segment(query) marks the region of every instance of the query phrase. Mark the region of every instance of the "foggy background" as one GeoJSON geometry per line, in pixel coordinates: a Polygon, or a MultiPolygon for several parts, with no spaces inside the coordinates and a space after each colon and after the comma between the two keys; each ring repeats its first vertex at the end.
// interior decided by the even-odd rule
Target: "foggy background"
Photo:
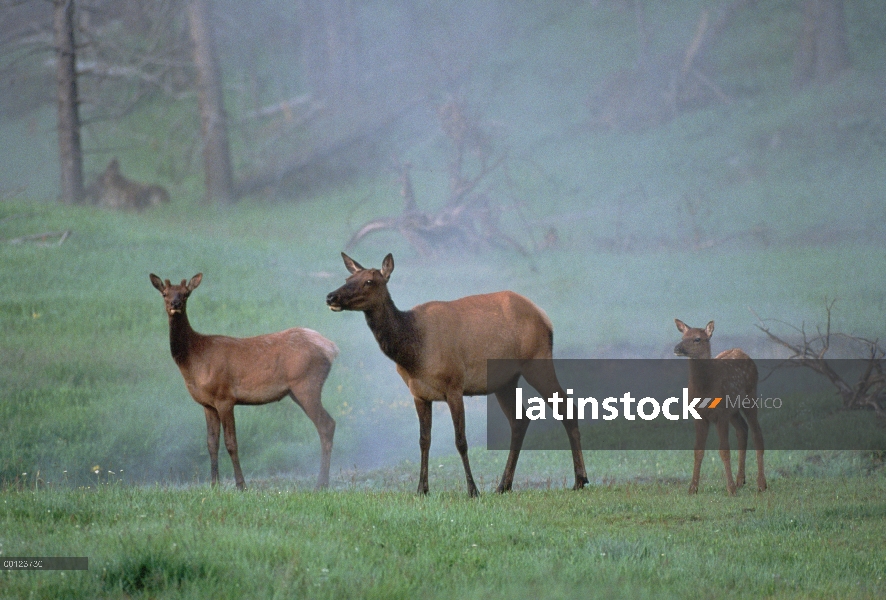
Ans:
{"type": "MultiPolygon", "coordinates": [[[[63,303],[76,278],[127,278],[127,305],[119,311],[151,335],[123,353],[132,364],[119,368],[114,353],[76,358],[71,372],[93,372],[104,383],[120,368],[119,387],[100,396],[127,409],[104,422],[118,446],[94,448],[104,466],[115,459],[139,479],[187,480],[209,476],[200,409],[189,399],[168,352],[162,302],[146,281],[148,271],[176,281],[202,270],[207,277],[188,305],[191,322],[200,332],[251,335],[298,325],[318,329],[342,350],[324,391],[324,403],[338,422],[332,474],[418,461],[418,427],[412,400],[358,313],[328,314],[321,301],[347,274],[337,253],[343,248],[366,267],[379,267],[386,252],[394,252],[397,266],[389,286],[397,307],[507,288],[526,294],[547,311],[555,325],[555,355],[564,358],[664,358],[678,339],[674,316],[696,326],[717,319],[717,349],[740,345],[756,358],[778,354],[754,326],[756,314],[798,326],[824,319],[824,298],[841,298],[833,318],[839,330],[872,338],[882,336],[886,292],[881,283],[886,185],[886,9],[875,0],[570,1],[547,4],[519,0],[418,3],[401,0],[208,1],[224,96],[236,205],[227,211],[206,198],[186,1],[86,0],[76,3],[76,35],[85,181],[94,182],[114,156],[130,179],[165,186],[171,205],[120,216],[112,244],[27,270],[18,263],[0,269],[7,280],[51,279],[58,288],[10,291],[5,318],[15,332],[31,294],[63,303]],[[814,32],[825,30],[844,36],[845,52],[829,49],[814,32]],[[234,231],[265,242],[218,242],[234,231]],[[148,381],[127,379],[129,370],[153,373],[148,381]],[[198,221],[200,238],[188,239],[189,221],[198,221]],[[245,281],[254,291],[246,303],[239,297],[245,281]]],[[[0,1],[0,198],[40,205],[60,196],[51,1],[0,1]]],[[[313,478],[319,454],[316,434],[299,409],[286,399],[273,406],[237,409],[237,426],[245,477],[293,470],[313,478]]],[[[23,394],[15,369],[28,369],[46,349],[7,354],[5,395],[23,394]]],[[[451,420],[443,403],[434,409],[433,455],[454,453],[451,420]]],[[[485,404],[466,398],[469,446],[485,443],[485,404]]],[[[90,403],[90,377],[53,372],[90,403]]],[[[222,449],[221,473],[230,473],[230,461],[222,449]]]]}

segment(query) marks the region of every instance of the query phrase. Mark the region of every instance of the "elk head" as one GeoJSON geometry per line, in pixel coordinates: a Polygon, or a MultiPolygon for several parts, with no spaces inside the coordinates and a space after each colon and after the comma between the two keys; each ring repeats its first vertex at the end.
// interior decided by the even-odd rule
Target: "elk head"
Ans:
{"type": "Polygon", "coordinates": [[[674,354],[691,358],[711,358],[710,342],[710,338],[714,330],[714,321],[710,321],[704,329],[690,327],[678,319],[675,319],[675,323],[678,329],[683,335],[681,342],[674,347],[674,354]]]}
{"type": "Polygon", "coordinates": [[[185,312],[187,299],[191,292],[198,287],[202,280],[202,273],[199,273],[187,281],[184,278],[179,285],[175,285],[171,284],[169,279],[162,281],[159,277],[154,274],[150,274],[150,279],[155,288],[163,295],[166,311],[169,317],[185,312]]]}
{"type": "Polygon", "coordinates": [[[384,259],[381,269],[365,269],[358,263],[342,252],[344,263],[351,275],[343,286],[327,295],[326,302],[332,311],[339,312],[344,310],[365,311],[382,303],[389,297],[386,286],[394,267],[393,256],[389,253],[384,259]]]}

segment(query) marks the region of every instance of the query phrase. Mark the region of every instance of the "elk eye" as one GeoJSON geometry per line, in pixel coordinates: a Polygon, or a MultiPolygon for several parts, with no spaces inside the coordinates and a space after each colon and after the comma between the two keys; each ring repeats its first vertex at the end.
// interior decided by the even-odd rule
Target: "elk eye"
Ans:
{"type": "Polygon", "coordinates": [[[372,280],[367,280],[364,282],[364,286],[367,287],[368,287],[374,284],[374,281],[372,280]]]}
{"type": "Polygon", "coordinates": [[[696,337],[694,341],[696,342],[700,342],[701,340],[701,338],[700,337],[696,337]]]}

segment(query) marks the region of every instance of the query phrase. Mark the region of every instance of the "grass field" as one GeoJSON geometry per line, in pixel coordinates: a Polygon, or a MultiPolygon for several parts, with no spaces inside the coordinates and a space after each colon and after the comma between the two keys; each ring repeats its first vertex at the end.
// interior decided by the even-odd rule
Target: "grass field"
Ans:
{"type": "Polygon", "coordinates": [[[736,498],[726,498],[719,486],[707,486],[695,497],[686,496],[684,482],[611,483],[576,492],[565,490],[526,490],[502,496],[490,494],[472,501],[459,489],[420,497],[395,489],[345,489],[323,492],[294,491],[287,483],[269,483],[241,493],[203,488],[135,487],[113,483],[87,489],[8,490],[0,494],[4,555],[89,556],[89,571],[1,572],[2,597],[219,597],[401,598],[628,597],[740,597],[877,598],[886,592],[884,477],[854,475],[822,477],[796,476],[778,478],[764,495],[742,490],[736,498]]]}
{"type": "MultiPolygon", "coordinates": [[[[331,314],[323,300],[347,275],[339,253],[360,222],[401,211],[400,191],[390,172],[364,170],[289,198],[250,197],[227,209],[203,204],[200,172],[176,158],[188,135],[183,105],[146,107],[105,130],[94,125],[89,169],[104,165],[113,146],[132,177],[168,185],[173,203],[135,215],[53,203],[56,174],[51,110],[34,112],[33,121],[0,119],[0,143],[10,157],[0,173],[0,556],[89,556],[89,572],[0,572],[0,598],[366,597],[370,598],[661,597],[881,598],[886,596],[886,475],[882,452],[787,450],[766,452],[768,491],[727,497],[718,456],[707,454],[698,496],[688,497],[691,452],[585,451],[590,487],[570,492],[571,464],[568,452],[524,451],[511,495],[494,495],[506,456],[485,449],[485,400],[467,399],[467,436],[481,498],[469,501],[447,408],[435,406],[429,497],[417,498],[418,425],[411,397],[358,313],[331,314]],[[238,441],[248,492],[234,492],[229,457],[221,450],[222,488],[210,490],[204,419],[171,359],[162,299],[147,279],[150,272],[175,281],[205,274],[187,305],[191,322],[199,332],[246,336],[302,325],[333,339],[341,351],[324,389],[323,403],[337,421],[330,491],[314,492],[320,447],[313,427],[293,402],[237,409],[238,441]],[[62,244],[39,234],[70,231],[62,244]]],[[[824,324],[826,299],[834,299],[833,330],[877,340],[886,336],[884,181],[886,126],[882,80],[884,15],[872,1],[847,3],[855,68],[833,85],[794,91],[788,87],[793,33],[800,22],[795,3],[763,0],[724,35],[713,64],[733,103],[715,103],[640,131],[604,131],[590,127],[587,100],[594,83],[635,58],[633,11],[624,3],[581,3],[512,24],[519,38],[478,71],[469,96],[509,157],[510,191],[502,196],[502,226],[530,250],[528,257],[505,249],[422,257],[394,232],[369,236],[350,255],[373,268],[391,251],[397,263],[389,287],[398,307],[508,288],[524,294],[546,310],[554,325],[556,358],[665,358],[679,339],[674,317],[698,327],[715,318],[714,352],[739,344],[757,359],[779,355],[755,326],[758,314],[781,333],[824,324]],[[553,227],[559,242],[545,249],[538,243],[553,227]]],[[[424,209],[446,198],[446,145],[440,134],[411,140],[400,158],[413,161],[416,192],[424,209]]],[[[670,36],[687,37],[704,2],[648,3],[650,23],[673,18],[689,28],[670,36]]],[[[866,431],[886,431],[867,412],[845,416],[866,422],[866,431]]]]}
{"type": "MultiPolygon", "coordinates": [[[[685,495],[692,463],[689,452],[586,452],[592,485],[581,493],[565,490],[571,470],[566,452],[525,452],[518,467],[514,493],[500,498],[491,493],[503,469],[504,453],[484,451],[484,401],[468,400],[468,433],[474,472],[483,496],[473,503],[467,497],[446,409],[436,407],[429,498],[416,498],[417,423],[412,402],[387,359],[383,359],[360,315],[328,313],[321,300],[343,277],[334,242],[322,240],[340,225],[311,215],[317,205],[244,207],[213,215],[176,209],[134,217],[27,202],[4,204],[5,226],[36,231],[70,227],[75,233],[60,247],[3,245],[2,380],[0,463],[5,488],[0,493],[0,556],[88,555],[89,572],[0,572],[0,597],[384,597],[661,596],[878,597],[884,593],[885,472],[875,456],[854,452],[767,452],[770,489],[761,495],[744,488],[735,499],[726,496],[718,457],[709,452],[698,497],[685,495]],[[207,273],[188,307],[198,330],[246,335],[297,324],[317,328],[338,343],[342,351],[325,389],[324,403],[338,422],[331,492],[312,492],[320,455],[315,431],[293,403],[237,409],[240,452],[250,491],[233,492],[229,458],[222,452],[223,490],[210,490],[202,413],[188,396],[169,354],[162,300],[146,278],[149,271],[174,278],[207,273]],[[291,247],[288,231],[273,228],[285,220],[315,241],[291,247]]],[[[664,355],[674,344],[670,309],[649,302],[649,291],[616,305],[601,301],[602,314],[580,320],[554,301],[568,296],[568,256],[541,256],[537,273],[505,253],[442,267],[406,255],[395,272],[391,291],[402,305],[422,300],[421,290],[435,288],[437,298],[471,288],[517,287],[551,308],[559,346],[575,356],[622,348],[635,329],[649,337],[627,348],[664,355]],[[605,332],[587,322],[610,323],[605,332]],[[453,280],[452,290],[434,283],[453,280]]],[[[816,315],[820,300],[811,292],[798,302],[799,283],[767,293],[766,304],[816,315]]],[[[596,258],[598,278],[620,280],[625,289],[641,289],[620,273],[641,258],[615,254],[596,258]]],[[[679,258],[699,269],[741,268],[747,255],[688,253],[679,258]]],[[[814,271],[806,252],[778,249],[770,272],[814,271]]],[[[717,313],[718,322],[753,321],[742,300],[726,293],[717,313]]],[[[837,276],[821,286],[832,294],[852,288],[854,275],[837,276]]],[[[689,299],[681,313],[702,313],[702,302],[689,299]]],[[[669,265],[665,257],[647,256],[644,264],[669,265]]],[[[857,308],[874,316],[879,310],[860,300],[857,308]]],[[[835,261],[834,252],[821,252],[818,261],[835,261]]],[[[850,258],[862,248],[835,250],[850,258]]]]}

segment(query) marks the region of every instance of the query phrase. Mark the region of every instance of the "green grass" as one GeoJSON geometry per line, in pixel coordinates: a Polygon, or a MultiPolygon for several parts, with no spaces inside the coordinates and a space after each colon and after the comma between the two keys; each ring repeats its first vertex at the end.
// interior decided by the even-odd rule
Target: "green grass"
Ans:
{"type": "MultiPolygon", "coordinates": [[[[357,313],[332,314],[324,307],[324,295],[339,285],[346,272],[337,254],[347,225],[326,215],[350,200],[346,196],[296,206],[244,204],[226,212],[165,208],[142,216],[34,203],[4,203],[3,236],[69,228],[74,232],[61,247],[0,244],[3,277],[0,281],[0,365],[4,402],[0,403],[0,474],[5,481],[39,469],[54,483],[66,469],[70,478],[89,477],[91,465],[127,470],[134,481],[191,480],[207,471],[201,411],[188,396],[169,354],[162,300],[147,280],[150,272],[176,280],[203,272],[206,278],[188,306],[192,322],[199,332],[246,336],[298,325],[316,329],[337,343],[342,351],[325,389],[324,403],[338,421],[335,461],[346,468],[366,456],[368,443],[381,461],[413,457],[418,430],[410,396],[357,313]]],[[[796,324],[822,322],[824,297],[838,297],[834,328],[872,336],[884,302],[869,274],[883,269],[885,256],[871,256],[862,244],[823,249],[772,248],[745,252],[594,254],[581,261],[594,277],[576,277],[580,246],[536,255],[537,272],[525,259],[501,252],[468,259],[420,260],[400,243],[378,236],[353,253],[367,266],[377,265],[386,248],[394,250],[397,261],[390,290],[402,308],[426,300],[510,288],[530,296],[549,313],[555,325],[555,352],[570,357],[602,356],[623,344],[650,357],[666,356],[677,338],[672,319],[676,316],[696,324],[716,317],[718,335],[754,344],[752,354],[769,351],[749,309],[796,324]],[[683,282],[683,272],[718,274],[683,282]]],[[[298,408],[288,401],[273,406],[237,409],[245,472],[260,475],[313,471],[318,453],[315,431],[298,408]]],[[[451,453],[451,424],[444,410],[437,410],[434,448],[451,453]]],[[[479,420],[483,410],[480,399],[467,401],[479,420]]],[[[482,440],[483,422],[473,424],[472,440],[482,440]]]]}
{"type": "Polygon", "coordinates": [[[435,597],[503,598],[539,595],[546,597],[813,597],[874,598],[886,592],[882,540],[886,532],[886,480],[879,476],[844,475],[827,478],[801,476],[777,479],[770,491],[760,495],[745,490],[728,499],[718,485],[687,498],[683,483],[617,483],[592,487],[582,492],[534,490],[470,500],[460,491],[436,493],[426,498],[394,491],[350,489],[313,493],[272,484],[241,493],[203,488],[136,488],[113,483],[95,489],[0,492],[0,540],[4,556],[88,556],[89,572],[0,572],[4,597],[244,597],[380,598],[435,597]]]}

